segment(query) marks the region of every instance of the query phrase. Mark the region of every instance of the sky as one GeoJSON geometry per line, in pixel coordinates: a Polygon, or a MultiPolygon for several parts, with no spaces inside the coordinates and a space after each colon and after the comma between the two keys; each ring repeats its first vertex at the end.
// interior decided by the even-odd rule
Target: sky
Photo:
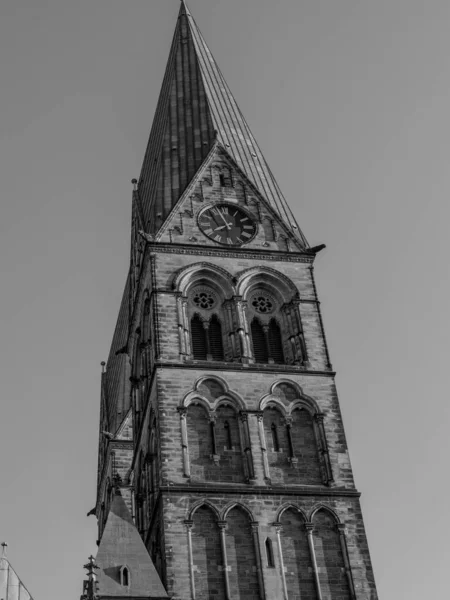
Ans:
{"type": "MultiPolygon", "coordinates": [[[[317,283],[357,486],[362,493],[362,506],[380,600],[421,600],[446,593],[449,560],[448,471],[450,413],[448,395],[449,288],[450,90],[449,0],[276,0],[189,0],[190,7],[310,244],[327,244],[316,260],[317,283]]],[[[101,361],[107,357],[128,266],[130,237],[131,180],[139,174],[179,8],[178,0],[1,0],[0,5],[0,335],[0,539],[9,542],[8,557],[36,600],[80,598],[85,560],[96,548],[96,519],[85,515],[95,504],[101,361]]]]}

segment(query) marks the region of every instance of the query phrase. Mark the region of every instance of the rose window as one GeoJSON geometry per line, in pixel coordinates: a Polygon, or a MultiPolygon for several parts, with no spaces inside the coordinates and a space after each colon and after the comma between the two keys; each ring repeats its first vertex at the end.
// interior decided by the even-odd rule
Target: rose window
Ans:
{"type": "Polygon", "coordinates": [[[257,312],[265,314],[272,312],[273,308],[274,308],[274,304],[273,300],[269,296],[261,294],[257,294],[252,298],[251,302],[253,309],[257,312]]]}
{"type": "Polygon", "coordinates": [[[213,308],[215,302],[215,298],[213,294],[209,291],[204,289],[194,291],[192,298],[194,304],[199,308],[206,310],[213,308]]]}

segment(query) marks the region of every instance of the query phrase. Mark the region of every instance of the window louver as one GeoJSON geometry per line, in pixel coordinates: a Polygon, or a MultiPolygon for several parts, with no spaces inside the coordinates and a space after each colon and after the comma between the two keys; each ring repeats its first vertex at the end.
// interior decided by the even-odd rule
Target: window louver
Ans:
{"type": "Polygon", "coordinates": [[[193,358],[196,360],[207,360],[207,354],[206,333],[202,322],[198,316],[195,316],[191,321],[191,328],[192,350],[193,358]]]}
{"type": "Polygon", "coordinates": [[[216,316],[213,316],[210,322],[209,327],[209,333],[210,349],[213,360],[218,361],[223,361],[224,359],[223,341],[222,336],[222,330],[221,325],[219,321],[216,316]]]}
{"type": "Polygon", "coordinates": [[[258,320],[254,319],[251,324],[251,330],[253,346],[254,358],[256,363],[268,363],[268,352],[265,335],[262,326],[258,320]]]}
{"type": "Polygon", "coordinates": [[[271,356],[275,363],[280,364],[284,364],[284,356],[282,343],[282,339],[280,329],[278,325],[274,319],[272,319],[269,325],[269,329],[268,336],[269,340],[270,352],[271,356]]]}

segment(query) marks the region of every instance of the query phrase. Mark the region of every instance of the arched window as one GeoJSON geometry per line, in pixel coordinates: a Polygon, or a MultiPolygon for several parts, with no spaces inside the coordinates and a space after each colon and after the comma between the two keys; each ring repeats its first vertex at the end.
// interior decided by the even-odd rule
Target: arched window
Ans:
{"type": "Polygon", "coordinates": [[[229,569],[229,577],[230,597],[234,600],[255,600],[261,597],[258,584],[256,551],[253,539],[251,524],[248,514],[239,507],[234,507],[227,515],[226,553],[229,569]]]}
{"type": "Polygon", "coordinates": [[[219,528],[218,528],[216,516],[208,506],[204,505],[197,509],[193,517],[192,538],[192,554],[193,568],[196,596],[199,600],[208,600],[212,598],[219,600],[224,600],[224,590],[223,560],[219,528]]]}
{"type": "Polygon", "coordinates": [[[120,571],[120,581],[121,585],[125,587],[129,587],[130,585],[130,572],[127,566],[123,566],[120,571]]]}
{"type": "Polygon", "coordinates": [[[273,550],[272,541],[270,538],[267,538],[265,542],[267,565],[270,569],[271,568],[275,567],[273,550]]]}
{"type": "Polygon", "coordinates": [[[222,333],[222,328],[219,320],[215,314],[211,320],[209,324],[209,330],[208,330],[210,345],[210,349],[211,355],[213,360],[218,361],[224,361],[224,355],[222,333]]]}
{"type": "Polygon", "coordinates": [[[224,425],[225,435],[226,447],[229,451],[233,448],[232,443],[231,429],[228,421],[225,421],[224,425]]]}
{"type": "Polygon", "coordinates": [[[269,344],[270,356],[276,364],[284,364],[284,356],[283,349],[281,332],[279,327],[275,319],[271,319],[269,326],[268,336],[269,344]]]}
{"type": "Polygon", "coordinates": [[[198,315],[195,315],[191,321],[191,328],[192,348],[193,358],[196,360],[207,360],[207,345],[206,332],[202,322],[198,315]]]}
{"type": "Polygon", "coordinates": [[[354,596],[351,592],[349,584],[351,580],[351,574],[346,568],[346,562],[342,551],[347,552],[340,540],[340,535],[334,518],[328,511],[321,509],[315,514],[313,519],[314,531],[313,535],[315,555],[320,576],[320,585],[322,592],[324,598],[339,598],[343,600],[349,600],[354,596]]]}
{"type": "Polygon", "coordinates": [[[277,427],[275,423],[272,423],[271,428],[272,441],[273,449],[275,452],[279,452],[280,448],[279,444],[278,437],[277,427]]]}
{"type": "Polygon", "coordinates": [[[262,325],[258,319],[254,318],[251,324],[251,331],[253,346],[253,350],[254,358],[256,363],[268,363],[269,356],[268,355],[268,351],[265,334],[262,325]]]}
{"type": "MultiPolygon", "coordinates": [[[[289,508],[281,515],[280,524],[282,525],[281,540],[281,548],[284,565],[286,586],[289,598],[301,598],[307,600],[317,600],[317,593],[315,587],[313,571],[313,566],[305,526],[305,522],[301,514],[293,508],[289,508]]],[[[322,596],[327,599],[341,598],[340,594],[336,591],[336,595],[322,596]]]]}

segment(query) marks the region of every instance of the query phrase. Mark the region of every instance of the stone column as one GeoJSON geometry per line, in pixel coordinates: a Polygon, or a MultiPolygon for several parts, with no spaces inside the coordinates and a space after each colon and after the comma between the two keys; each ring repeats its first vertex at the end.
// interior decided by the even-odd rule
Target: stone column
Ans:
{"type": "Polygon", "coordinates": [[[281,540],[282,525],[278,523],[274,524],[276,530],[277,542],[278,549],[280,560],[280,564],[282,584],[283,588],[284,600],[288,600],[288,593],[285,572],[284,560],[283,556],[281,540]]]}
{"type": "Polygon", "coordinates": [[[193,560],[192,535],[193,520],[185,520],[184,522],[186,526],[188,541],[188,551],[189,569],[190,577],[191,599],[195,600],[196,596],[195,583],[194,567],[193,560]]]}
{"type": "Polygon", "coordinates": [[[188,447],[187,424],[187,407],[178,407],[178,411],[180,415],[181,434],[182,444],[183,475],[186,477],[190,477],[190,471],[189,454],[188,447]]]}
{"type": "Polygon", "coordinates": [[[246,311],[247,307],[247,302],[242,300],[241,296],[234,297],[236,308],[238,320],[238,332],[241,348],[241,355],[244,362],[250,362],[252,358],[251,345],[248,331],[248,327],[246,311]]]}
{"type": "Polygon", "coordinates": [[[306,523],[305,526],[307,534],[308,541],[313,569],[314,577],[316,586],[317,596],[318,600],[322,600],[322,595],[319,574],[316,557],[313,537],[314,525],[311,523],[306,523]]]}
{"type": "Polygon", "coordinates": [[[225,589],[225,600],[232,600],[230,595],[229,572],[227,557],[226,542],[226,528],[227,524],[226,521],[219,521],[218,525],[220,532],[221,545],[222,553],[223,566],[225,589]]]}

